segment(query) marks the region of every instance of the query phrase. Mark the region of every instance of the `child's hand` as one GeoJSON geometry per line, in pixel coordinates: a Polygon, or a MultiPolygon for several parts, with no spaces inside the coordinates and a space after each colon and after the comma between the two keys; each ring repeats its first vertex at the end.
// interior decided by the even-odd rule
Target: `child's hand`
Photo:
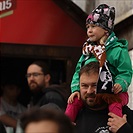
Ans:
{"type": "Polygon", "coordinates": [[[74,96],[75,98],[77,96],[79,100],[80,98],[80,93],[77,91],[73,93],[69,96],[68,101],[69,105],[71,102],[72,104],[74,100],[74,96]]]}
{"type": "Polygon", "coordinates": [[[122,88],[120,84],[116,83],[115,85],[114,83],[113,89],[115,94],[117,94],[122,91],[122,88]]]}

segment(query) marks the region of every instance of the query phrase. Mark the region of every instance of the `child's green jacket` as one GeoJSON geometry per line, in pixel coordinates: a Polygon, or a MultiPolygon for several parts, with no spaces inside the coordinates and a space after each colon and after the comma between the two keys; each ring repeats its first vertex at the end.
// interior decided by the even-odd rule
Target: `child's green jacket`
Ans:
{"type": "MultiPolygon", "coordinates": [[[[124,40],[118,40],[118,38],[116,37],[114,32],[112,32],[105,43],[106,54],[106,58],[109,63],[109,68],[111,72],[114,84],[115,83],[119,83],[122,87],[122,92],[126,92],[131,82],[133,72],[132,68],[131,61],[128,51],[128,43],[127,41],[123,39],[124,40]]],[[[97,61],[97,59],[93,56],[95,55],[90,55],[92,56],[88,58],[88,56],[82,55],[81,56],[77,64],[75,72],[72,79],[71,86],[71,90],[72,92],[79,91],[79,72],[82,65],[83,60],[84,61],[84,65],[90,63],[88,62],[97,61]]]]}

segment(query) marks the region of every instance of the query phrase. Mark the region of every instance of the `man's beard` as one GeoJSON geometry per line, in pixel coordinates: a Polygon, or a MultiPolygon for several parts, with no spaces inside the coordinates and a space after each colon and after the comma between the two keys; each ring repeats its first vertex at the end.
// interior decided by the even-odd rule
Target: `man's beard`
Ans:
{"type": "Polygon", "coordinates": [[[95,97],[96,97],[95,93],[89,93],[91,94],[86,94],[85,97],[84,102],[90,106],[94,106],[95,104],[95,97]]]}
{"type": "Polygon", "coordinates": [[[101,98],[103,97],[98,97],[100,96],[94,93],[89,93],[91,94],[87,94],[86,93],[85,98],[83,101],[86,106],[90,108],[95,110],[96,108],[96,110],[103,107],[104,105],[104,107],[108,104],[101,98]],[[89,99],[89,100],[88,102],[87,98],[91,98],[93,99],[89,99]]]}
{"type": "Polygon", "coordinates": [[[36,82],[31,82],[29,85],[30,89],[33,93],[36,92],[40,91],[40,89],[41,91],[43,87],[38,85],[36,82]]]}

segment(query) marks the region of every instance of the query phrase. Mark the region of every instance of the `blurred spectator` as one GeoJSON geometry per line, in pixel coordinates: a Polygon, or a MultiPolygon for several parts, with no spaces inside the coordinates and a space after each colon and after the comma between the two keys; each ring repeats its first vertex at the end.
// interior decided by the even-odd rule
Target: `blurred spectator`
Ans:
{"type": "Polygon", "coordinates": [[[43,133],[41,132],[46,133],[74,133],[73,125],[72,124],[69,118],[61,111],[54,110],[43,108],[33,108],[29,110],[23,114],[20,120],[21,122],[21,126],[24,131],[24,133],[43,133]]]}
{"type": "Polygon", "coordinates": [[[9,127],[13,130],[15,130],[16,129],[17,121],[18,120],[21,113],[23,113],[26,109],[23,105],[19,103],[18,98],[20,94],[21,90],[19,86],[19,83],[14,79],[10,79],[6,80],[6,81],[2,83],[1,89],[2,91],[2,95],[0,99],[0,122],[2,122],[6,129],[7,131],[9,128],[9,127]]]}
{"type": "Polygon", "coordinates": [[[65,111],[67,100],[67,95],[65,86],[57,85],[51,85],[50,80],[51,82],[51,77],[49,68],[48,68],[47,64],[42,61],[36,61],[29,65],[29,67],[27,69],[27,73],[26,75],[29,87],[32,93],[31,100],[29,106],[30,107],[34,106],[38,106],[40,107],[46,104],[52,103],[57,105],[61,110],[65,111]]]}

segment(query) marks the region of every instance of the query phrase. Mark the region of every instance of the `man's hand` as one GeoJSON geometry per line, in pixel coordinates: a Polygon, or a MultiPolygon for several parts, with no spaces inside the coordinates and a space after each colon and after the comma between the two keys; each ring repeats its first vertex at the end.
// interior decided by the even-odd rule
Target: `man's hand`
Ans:
{"type": "Polygon", "coordinates": [[[126,123],[127,123],[126,115],[123,115],[123,117],[120,117],[116,115],[115,114],[110,112],[108,115],[112,118],[107,119],[109,120],[108,121],[107,125],[109,126],[109,130],[113,133],[116,133],[120,127],[121,127],[126,123]]]}

